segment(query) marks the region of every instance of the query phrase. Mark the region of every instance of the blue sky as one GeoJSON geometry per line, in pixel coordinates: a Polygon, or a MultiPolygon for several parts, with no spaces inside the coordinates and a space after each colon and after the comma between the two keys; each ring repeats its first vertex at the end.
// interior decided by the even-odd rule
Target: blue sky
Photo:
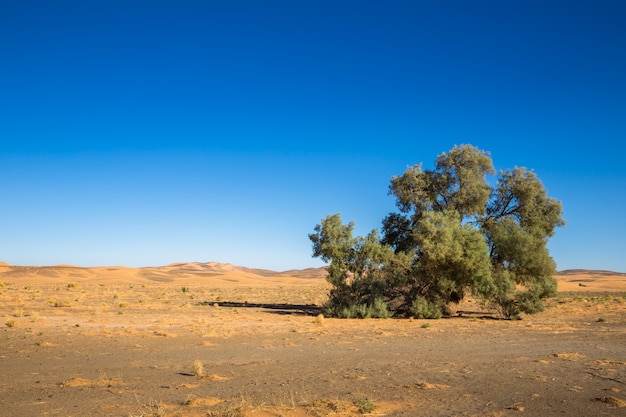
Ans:
{"type": "Polygon", "coordinates": [[[626,151],[626,3],[619,1],[237,1],[37,1],[3,0],[0,8],[0,260],[19,265],[53,264],[150,266],[179,261],[214,261],[279,270],[323,265],[312,256],[308,235],[326,214],[341,212],[345,221],[355,220],[360,235],[380,226],[381,219],[396,208],[387,193],[390,177],[421,161],[428,169],[437,155],[459,144],[471,144],[490,152],[497,170],[521,166],[535,170],[551,196],[562,201],[567,223],[548,244],[559,269],[584,268],[626,271],[626,228],[623,215],[626,204],[626,151]]]}

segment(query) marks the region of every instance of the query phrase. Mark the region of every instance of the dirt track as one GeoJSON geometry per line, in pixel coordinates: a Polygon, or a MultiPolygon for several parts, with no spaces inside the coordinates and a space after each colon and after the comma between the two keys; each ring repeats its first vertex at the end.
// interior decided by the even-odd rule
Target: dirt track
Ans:
{"type": "MultiPolygon", "coordinates": [[[[0,334],[0,367],[3,377],[0,387],[0,416],[22,416],[302,416],[355,415],[368,411],[371,415],[406,416],[504,416],[515,415],[538,416],[565,415],[603,416],[626,415],[626,293],[561,295],[547,312],[518,321],[504,321],[467,316],[438,320],[354,320],[320,319],[314,306],[325,287],[317,280],[287,285],[274,282],[259,286],[237,283],[215,287],[194,283],[184,287],[177,283],[32,283],[7,282],[0,290],[5,325],[0,334]],[[194,360],[204,365],[202,376],[194,375],[194,360]]],[[[465,310],[479,310],[480,306],[469,304],[465,310]]]]}

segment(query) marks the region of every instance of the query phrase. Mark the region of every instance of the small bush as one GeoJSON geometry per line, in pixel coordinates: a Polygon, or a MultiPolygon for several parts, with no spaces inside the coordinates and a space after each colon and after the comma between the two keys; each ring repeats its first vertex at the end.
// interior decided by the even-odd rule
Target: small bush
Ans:
{"type": "Polygon", "coordinates": [[[377,298],[371,303],[344,303],[337,305],[338,304],[329,303],[324,306],[324,314],[332,317],[345,318],[388,318],[392,316],[392,313],[389,309],[386,302],[381,298],[377,298]]]}
{"type": "Polygon", "coordinates": [[[70,306],[69,302],[62,300],[54,300],[52,303],[53,307],[59,308],[66,307],[70,307],[70,306]]]}
{"type": "Polygon", "coordinates": [[[360,414],[365,414],[373,412],[376,408],[376,405],[366,398],[358,398],[353,402],[355,406],[359,409],[360,414]]]}
{"type": "Polygon", "coordinates": [[[413,302],[411,306],[411,313],[415,318],[422,319],[440,319],[442,316],[442,308],[438,305],[429,301],[422,297],[418,296],[413,302]]]}

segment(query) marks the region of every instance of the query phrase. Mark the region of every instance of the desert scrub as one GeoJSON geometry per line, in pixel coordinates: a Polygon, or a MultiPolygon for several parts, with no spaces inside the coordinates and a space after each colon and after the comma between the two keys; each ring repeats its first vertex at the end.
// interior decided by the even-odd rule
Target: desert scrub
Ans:
{"type": "Polygon", "coordinates": [[[353,403],[358,409],[361,414],[367,414],[372,412],[376,409],[376,405],[366,398],[359,398],[355,400],[354,399],[353,403]]]}
{"type": "Polygon", "coordinates": [[[142,404],[140,408],[140,414],[136,415],[133,414],[129,414],[129,417],[166,417],[166,412],[164,406],[160,403],[150,399],[149,404],[142,404]]]}
{"type": "Polygon", "coordinates": [[[16,327],[16,321],[11,319],[6,321],[5,324],[7,327],[12,328],[16,327]]]}
{"type": "Polygon", "coordinates": [[[196,359],[193,363],[193,374],[197,377],[202,377],[206,374],[205,373],[204,367],[202,361],[196,359]]]}
{"type": "Polygon", "coordinates": [[[418,296],[414,300],[411,305],[411,309],[410,310],[414,317],[420,319],[440,319],[442,316],[442,306],[436,303],[430,302],[423,297],[418,296]]]}
{"type": "Polygon", "coordinates": [[[323,314],[330,317],[345,318],[349,319],[354,318],[389,318],[394,315],[389,309],[387,304],[380,296],[371,301],[367,300],[363,302],[354,302],[350,298],[348,294],[342,294],[341,291],[336,291],[331,294],[331,300],[324,305],[323,310],[323,314]]]}
{"type": "Polygon", "coordinates": [[[13,316],[16,317],[23,317],[24,315],[24,310],[22,309],[15,309],[13,312],[13,316]]]}
{"type": "Polygon", "coordinates": [[[242,406],[227,406],[229,407],[224,407],[218,410],[208,411],[207,416],[210,417],[245,417],[244,410],[242,406]]]}
{"type": "Polygon", "coordinates": [[[76,288],[79,287],[80,284],[77,282],[70,282],[72,283],[68,283],[67,286],[68,289],[72,288],[76,288]]]}
{"type": "Polygon", "coordinates": [[[49,299],[48,302],[54,307],[60,308],[61,307],[70,307],[70,303],[64,300],[54,299],[49,299]]]}

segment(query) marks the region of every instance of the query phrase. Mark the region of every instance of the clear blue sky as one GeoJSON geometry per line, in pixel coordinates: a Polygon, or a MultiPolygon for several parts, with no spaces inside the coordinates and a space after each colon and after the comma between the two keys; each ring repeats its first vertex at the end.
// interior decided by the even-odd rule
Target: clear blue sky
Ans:
{"type": "Polygon", "coordinates": [[[0,10],[0,260],[21,266],[54,264],[150,266],[179,261],[214,261],[279,270],[323,265],[312,256],[308,235],[326,214],[341,212],[345,221],[355,220],[360,235],[380,226],[381,219],[396,208],[387,188],[391,177],[422,161],[428,169],[437,155],[459,144],[472,144],[491,153],[497,170],[521,166],[535,170],[551,196],[562,201],[567,223],[548,244],[559,269],[588,268],[626,271],[626,24],[626,2],[620,0],[558,1],[366,1],[182,1],[38,1],[2,0],[0,10]]]}

